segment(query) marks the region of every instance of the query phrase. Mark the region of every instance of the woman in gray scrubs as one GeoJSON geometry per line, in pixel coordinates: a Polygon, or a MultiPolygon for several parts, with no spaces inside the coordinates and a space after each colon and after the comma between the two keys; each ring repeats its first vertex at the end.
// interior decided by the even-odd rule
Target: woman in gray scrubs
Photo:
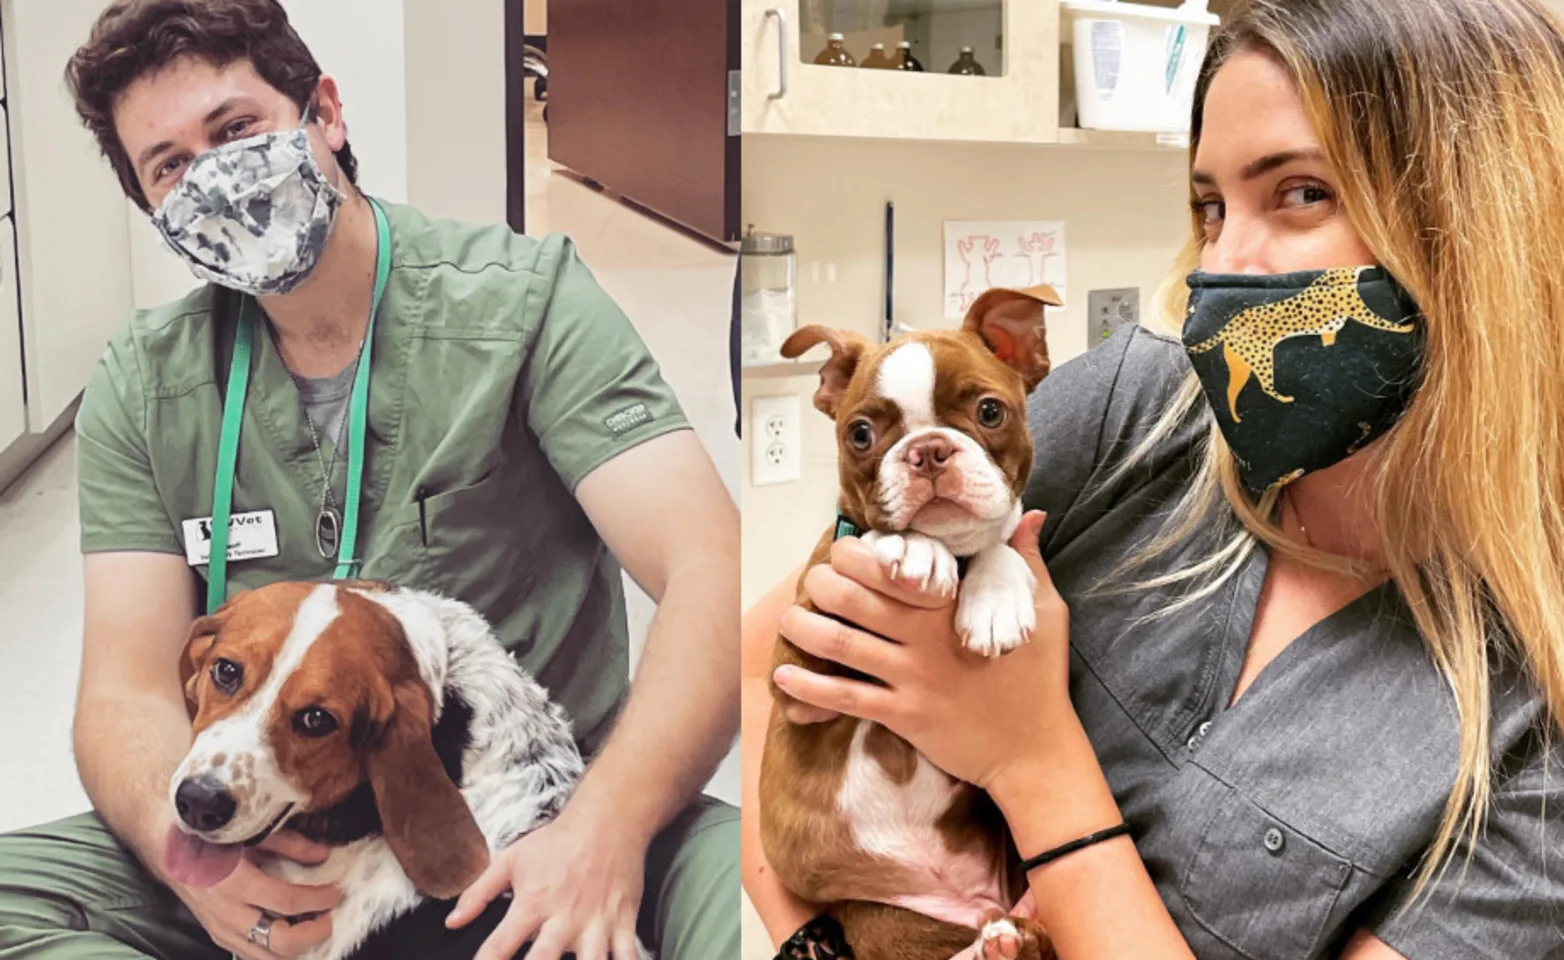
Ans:
{"type": "MultiPolygon", "coordinates": [[[[1026,499],[1029,515],[1015,541],[1039,574],[1039,627],[1028,646],[993,662],[960,651],[948,604],[888,580],[865,548],[843,540],[808,589],[856,632],[791,605],[792,584],[783,584],[747,618],[746,753],[759,751],[767,703],[765,654],[776,631],[884,682],[880,686],[798,672],[777,680],[792,697],[887,724],[948,772],[987,788],[1006,816],[1023,857],[1073,849],[1029,871],[1030,902],[1062,958],[1528,960],[1564,956],[1564,755],[1556,746],[1564,710],[1564,103],[1564,33],[1539,0],[1255,0],[1214,41],[1197,94],[1190,161],[1193,239],[1166,300],[1176,338],[1131,328],[1052,374],[1030,403],[1038,454],[1026,499]],[[1076,845],[1122,823],[1130,832],[1076,845]]],[[[779,888],[753,841],[746,851],[746,888],[777,943],[819,911],[779,888]]]]}

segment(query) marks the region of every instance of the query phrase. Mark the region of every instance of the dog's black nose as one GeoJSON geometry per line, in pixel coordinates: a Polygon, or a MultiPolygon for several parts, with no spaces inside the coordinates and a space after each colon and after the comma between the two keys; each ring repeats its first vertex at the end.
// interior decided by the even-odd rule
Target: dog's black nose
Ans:
{"type": "Polygon", "coordinates": [[[203,777],[183,779],[176,791],[175,798],[176,809],[182,821],[197,831],[208,832],[219,829],[231,821],[236,811],[236,802],[232,795],[211,779],[203,777]]]}

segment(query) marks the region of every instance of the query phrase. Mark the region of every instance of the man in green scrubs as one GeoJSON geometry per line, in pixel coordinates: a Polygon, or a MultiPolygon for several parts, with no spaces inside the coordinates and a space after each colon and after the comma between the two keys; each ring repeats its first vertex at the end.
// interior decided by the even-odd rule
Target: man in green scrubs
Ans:
{"type": "Polygon", "coordinates": [[[217,488],[231,485],[233,526],[226,575],[211,600],[282,579],[327,579],[349,560],[356,575],[439,592],[473,604],[523,665],[566,707],[590,767],[563,815],[503,853],[461,900],[450,923],[461,926],[507,889],[487,918],[505,914],[479,956],[506,958],[531,941],[530,960],[631,960],[636,933],[668,960],[733,960],[738,954],[737,811],[697,795],[737,732],[737,512],[644,345],[565,240],[429,220],[412,208],[380,203],[391,243],[381,245],[375,205],[357,190],[336,83],[320,71],[274,0],[119,0],[107,10],[67,71],[79,108],[131,197],[212,283],[174,304],[141,313],[111,343],[86,392],[77,423],[86,606],[84,658],[74,732],[78,769],[96,812],[0,838],[0,959],[296,957],[327,937],[331,916],[294,923],[281,919],[330,909],[336,890],[286,885],[260,872],[251,860],[273,855],[313,863],[323,848],[281,831],[216,887],[183,887],[166,872],[162,849],[174,817],[168,783],[191,738],[176,664],[193,617],[207,607],[211,522],[217,488]],[[622,566],[660,605],[633,684],[629,682],[622,566]],[[225,400],[242,412],[229,485],[221,471],[225,400]],[[252,324],[251,356],[234,365],[236,330],[252,324]],[[367,404],[356,427],[353,387],[367,377],[367,404]],[[349,462],[355,428],[364,440],[361,468],[349,462]],[[383,298],[371,321],[379,267],[385,267],[383,298]],[[361,505],[356,526],[348,502],[355,485],[361,505]]]}

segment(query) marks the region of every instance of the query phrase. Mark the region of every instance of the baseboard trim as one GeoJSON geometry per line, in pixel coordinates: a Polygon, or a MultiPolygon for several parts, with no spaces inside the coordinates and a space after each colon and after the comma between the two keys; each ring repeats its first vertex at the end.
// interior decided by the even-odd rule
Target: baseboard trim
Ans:
{"type": "Polygon", "coordinates": [[[43,433],[27,433],[10,446],[0,451],[0,493],[4,493],[8,488],[24,475],[31,466],[72,428],[80,400],[78,396],[43,433]]]}

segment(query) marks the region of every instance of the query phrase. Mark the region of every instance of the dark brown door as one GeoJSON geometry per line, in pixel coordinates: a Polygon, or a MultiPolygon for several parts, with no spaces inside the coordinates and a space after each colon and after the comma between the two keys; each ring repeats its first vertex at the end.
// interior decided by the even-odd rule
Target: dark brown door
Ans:
{"type": "Polygon", "coordinates": [[[548,14],[549,108],[549,155],[554,161],[626,198],[719,243],[739,239],[739,136],[729,128],[729,77],[738,71],[738,0],[550,0],[548,14]]]}
{"type": "Polygon", "coordinates": [[[507,161],[507,223],[516,233],[525,233],[525,161],[526,77],[523,65],[523,50],[525,43],[524,0],[505,0],[504,15],[506,141],[507,161]]]}

